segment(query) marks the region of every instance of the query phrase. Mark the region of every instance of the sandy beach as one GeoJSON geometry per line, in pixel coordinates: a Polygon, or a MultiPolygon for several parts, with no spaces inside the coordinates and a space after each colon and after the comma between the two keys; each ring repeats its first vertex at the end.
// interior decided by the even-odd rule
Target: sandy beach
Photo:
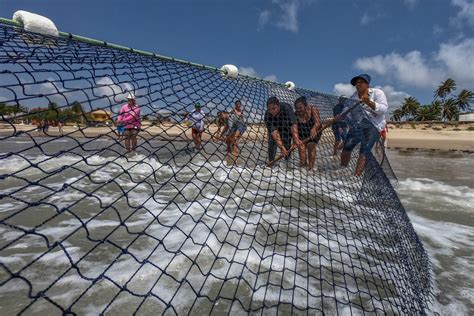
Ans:
{"type": "Polygon", "coordinates": [[[474,122],[460,122],[446,123],[438,122],[434,123],[424,122],[406,122],[402,123],[388,123],[389,130],[387,138],[387,147],[390,149],[415,149],[432,150],[457,151],[474,152],[474,122]]]}
{"type": "MultiPolygon", "coordinates": [[[[389,128],[387,145],[389,149],[411,149],[457,151],[474,152],[474,123],[465,123],[461,124],[443,123],[389,123],[389,128]]],[[[144,126],[140,136],[145,139],[187,141],[191,141],[191,131],[188,126],[177,124],[165,123],[155,126],[144,126]]],[[[111,127],[83,127],[65,126],[63,129],[63,134],[69,137],[116,137],[115,130],[111,127]]],[[[36,127],[32,125],[24,125],[18,124],[13,127],[10,125],[2,125],[0,128],[0,137],[6,137],[16,135],[20,136],[27,134],[33,136],[45,136],[42,132],[36,131],[36,127]]],[[[243,140],[266,140],[266,129],[261,125],[251,125],[244,135],[243,140]]],[[[214,124],[209,124],[203,136],[203,140],[209,140],[217,131],[217,126],[214,124]]],[[[47,134],[54,137],[61,135],[57,127],[50,127],[47,134]]],[[[331,139],[331,129],[326,129],[323,134],[329,136],[325,139],[331,139]]]]}

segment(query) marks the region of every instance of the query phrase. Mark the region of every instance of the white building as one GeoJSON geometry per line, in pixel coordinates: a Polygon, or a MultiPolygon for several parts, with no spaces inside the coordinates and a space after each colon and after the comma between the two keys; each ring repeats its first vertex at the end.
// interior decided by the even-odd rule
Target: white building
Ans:
{"type": "Polygon", "coordinates": [[[474,112],[469,112],[471,113],[464,113],[459,115],[459,121],[470,121],[474,122],[474,112]]]}

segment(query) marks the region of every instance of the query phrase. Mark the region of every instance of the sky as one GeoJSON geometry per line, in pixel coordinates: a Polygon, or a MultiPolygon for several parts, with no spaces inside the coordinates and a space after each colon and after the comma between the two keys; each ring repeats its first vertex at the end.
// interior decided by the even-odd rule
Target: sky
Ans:
{"type": "Polygon", "coordinates": [[[236,65],[241,73],[281,82],[293,81],[296,86],[336,95],[349,95],[353,89],[349,82],[352,77],[362,72],[372,75],[371,87],[382,87],[387,96],[392,111],[408,96],[414,96],[424,104],[432,102],[433,92],[443,79],[450,77],[457,81],[458,91],[464,88],[474,90],[474,0],[240,0],[159,0],[155,1],[89,0],[1,0],[0,5],[0,17],[11,18],[16,10],[24,10],[43,15],[51,19],[60,31],[71,33],[215,67],[230,64],[236,65]]]}

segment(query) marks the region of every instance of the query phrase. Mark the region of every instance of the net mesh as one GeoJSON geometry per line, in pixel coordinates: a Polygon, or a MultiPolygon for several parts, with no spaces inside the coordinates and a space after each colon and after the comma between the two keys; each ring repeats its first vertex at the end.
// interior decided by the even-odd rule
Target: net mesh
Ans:
{"type": "MultiPolygon", "coordinates": [[[[331,127],[324,130],[316,146],[317,156],[315,170],[300,169],[297,151],[268,169],[268,133],[263,120],[268,96],[275,96],[291,105],[301,95],[319,109],[322,121],[332,117],[338,97],[301,89],[291,91],[282,85],[244,76],[231,79],[214,69],[89,43],[69,37],[53,38],[31,33],[9,25],[0,24],[0,99],[2,112],[0,134],[0,295],[3,314],[102,313],[142,314],[227,313],[424,313],[431,296],[430,266],[428,258],[387,176],[392,173],[384,152],[370,155],[363,176],[354,176],[355,156],[347,168],[341,168],[339,158],[333,155],[335,139],[331,127]],[[227,144],[216,138],[218,112],[229,110],[237,99],[243,102],[247,129],[241,136],[237,161],[228,164],[227,144]],[[125,155],[123,140],[118,137],[114,124],[129,92],[135,93],[143,119],[135,155],[125,155]],[[195,151],[185,113],[191,112],[196,102],[203,104],[206,117],[201,150],[195,151]]],[[[348,125],[358,127],[363,111],[356,107],[346,118],[348,125]]]]}

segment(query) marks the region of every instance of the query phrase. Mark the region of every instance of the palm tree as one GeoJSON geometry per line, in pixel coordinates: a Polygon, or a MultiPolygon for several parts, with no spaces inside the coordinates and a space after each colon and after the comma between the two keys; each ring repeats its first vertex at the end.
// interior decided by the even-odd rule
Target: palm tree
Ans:
{"type": "Polygon", "coordinates": [[[452,78],[448,78],[443,82],[441,83],[435,91],[434,98],[436,101],[439,97],[443,100],[456,89],[456,83],[452,78]]]}
{"type": "Polygon", "coordinates": [[[456,101],[456,100],[451,98],[442,103],[442,118],[445,119],[450,120],[457,119],[457,118],[459,114],[459,110],[457,106],[456,101]]]}
{"type": "Polygon", "coordinates": [[[432,112],[432,110],[431,105],[424,105],[419,107],[417,114],[415,118],[416,121],[426,121],[431,120],[432,112]]]}
{"type": "Polygon", "coordinates": [[[408,120],[411,120],[416,117],[420,104],[416,98],[412,97],[406,97],[401,105],[401,109],[403,113],[403,116],[408,116],[408,120]]]}
{"type": "Polygon", "coordinates": [[[401,119],[404,115],[403,110],[400,108],[395,109],[392,113],[392,115],[391,120],[396,121],[400,121],[401,119]]]}
{"type": "Polygon", "coordinates": [[[463,89],[459,94],[456,99],[456,104],[459,110],[460,111],[470,110],[470,104],[474,102],[474,92],[471,91],[466,89],[463,89]]]}
{"type": "Polygon", "coordinates": [[[443,105],[441,101],[437,100],[435,101],[433,101],[430,106],[432,120],[440,120],[441,118],[442,111],[443,105]]]}

